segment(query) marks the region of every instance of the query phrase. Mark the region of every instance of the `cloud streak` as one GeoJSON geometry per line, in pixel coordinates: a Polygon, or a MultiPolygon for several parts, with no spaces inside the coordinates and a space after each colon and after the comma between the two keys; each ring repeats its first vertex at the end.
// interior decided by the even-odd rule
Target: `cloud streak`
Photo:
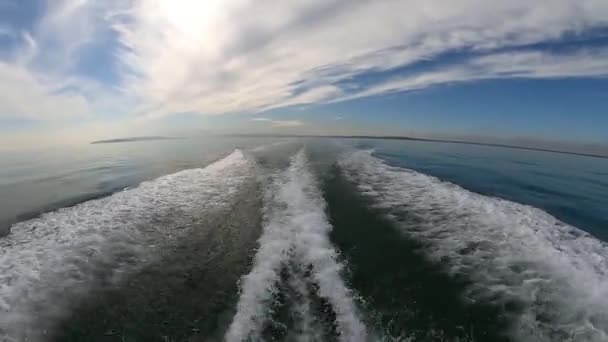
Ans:
{"type": "MultiPolygon", "coordinates": [[[[73,0],[57,0],[49,3],[41,17],[28,24],[28,30],[7,29],[5,36],[12,38],[11,44],[0,45],[3,53],[0,64],[0,118],[13,118],[44,121],[92,119],[111,110],[111,114],[127,112],[134,102],[129,96],[119,90],[120,85],[110,86],[104,85],[98,80],[76,72],[75,68],[83,59],[85,55],[92,53],[91,48],[103,35],[111,30],[112,23],[106,17],[110,10],[118,9],[121,0],[111,0],[104,2],[73,0]]],[[[19,3],[6,0],[4,9],[19,9],[19,3]]]]}
{"type": "Polygon", "coordinates": [[[303,126],[306,124],[304,122],[297,120],[276,120],[268,118],[260,117],[255,117],[257,118],[252,118],[251,121],[266,123],[270,124],[271,126],[276,128],[293,127],[298,127],[303,126]]]}
{"type": "Polygon", "coordinates": [[[50,118],[61,119],[69,118],[75,114],[87,116],[92,114],[86,99],[81,94],[67,93],[58,94],[57,92],[61,90],[61,85],[53,82],[38,78],[23,67],[5,64],[0,62],[0,101],[2,105],[2,111],[0,111],[0,118],[5,117],[18,117],[33,120],[45,120],[50,118]]]}
{"type": "MultiPolygon", "coordinates": [[[[562,35],[580,32],[606,24],[608,3],[600,1],[554,1],[549,9],[545,4],[526,1],[506,1],[487,6],[487,2],[472,0],[459,2],[429,1],[321,1],[272,3],[261,1],[210,1],[191,9],[181,0],[170,3],[146,0],[136,3],[132,24],[120,26],[125,48],[120,58],[140,77],[131,78],[126,86],[132,93],[153,105],[152,116],[170,112],[197,111],[210,114],[227,112],[256,111],[292,105],[332,101],[397,89],[389,84],[375,86],[373,90],[354,91],[340,84],[362,74],[407,66],[455,50],[464,49],[488,55],[467,63],[467,71],[451,70],[452,76],[446,78],[462,81],[490,77],[524,77],[587,76],[589,70],[570,66],[567,62],[579,63],[576,59],[551,59],[553,69],[548,69],[540,60],[550,58],[539,53],[519,54],[521,66],[516,65],[503,54],[492,55],[492,51],[559,39],[562,35]],[[474,72],[474,63],[481,69],[479,74],[474,72]],[[560,72],[562,67],[571,72],[560,72]]],[[[437,72],[431,71],[418,76],[417,86],[440,83],[437,72]]],[[[606,67],[597,56],[584,56],[602,74],[606,74],[606,67]]]]}
{"type": "MultiPolygon", "coordinates": [[[[489,6],[486,0],[444,1],[383,0],[375,1],[321,0],[297,1],[209,0],[204,1],[116,0],[105,1],[62,0],[49,3],[49,9],[27,32],[18,34],[23,40],[8,59],[0,60],[0,117],[20,117],[43,119],[79,116],[129,115],[147,118],[187,112],[208,115],[249,112],[256,113],[287,106],[343,101],[351,99],[419,89],[442,84],[496,78],[515,78],[608,77],[607,49],[603,47],[575,48],[563,53],[539,48],[538,43],[559,42],[569,37],[584,38],[596,29],[608,27],[608,2],[600,0],[554,0],[550,4],[522,0],[498,1],[489,6]],[[104,54],[110,59],[97,61],[83,71],[76,68],[88,58],[104,54]],[[443,56],[458,52],[464,56],[454,61],[443,56]],[[108,72],[117,73],[112,81],[104,79],[108,72]],[[431,67],[418,67],[430,61],[439,61],[431,67]],[[365,75],[385,75],[369,80],[365,75]]],[[[273,121],[276,127],[296,126],[296,121],[273,121]]]]}
{"type": "Polygon", "coordinates": [[[591,51],[584,51],[571,54],[559,55],[535,51],[525,51],[490,54],[479,57],[470,58],[464,62],[453,65],[444,66],[438,69],[416,72],[410,75],[390,78],[369,86],[359,91],[331,100],[337,102],[385,94],[418,90],[434,86],[459,82],[467,82],[492,79],[524,78],[531,79],[549,79],[579,77],[596,78],[608,77],[608,47],[591,51]]]}

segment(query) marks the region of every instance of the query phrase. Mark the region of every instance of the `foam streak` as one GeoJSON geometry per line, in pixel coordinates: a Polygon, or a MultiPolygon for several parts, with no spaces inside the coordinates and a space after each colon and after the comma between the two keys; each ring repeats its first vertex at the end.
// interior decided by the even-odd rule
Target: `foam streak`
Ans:
{"type": "Polygon", "coordinates": [[[111,286],[121,279],[122,275],[153,260],[155,249],[184,234],[204,216],[219,208],[224,208],[237,198],[240,186],[249,179],[253,180],[253,166],[238,149],[227,157],[204,168],[187,170],[142,183],[139,187],[117,193],[108,197],[83,203],[43,215],[39,218],[19,223],[13,226],[11,234],[0,240],[0,341],[42,340],[53,322],[61,318],[71,303],[93,286],[111,286]]]}
{"type": "Polygon", "coordinates": [[[467,295],[471,300],[481,300],[503,306],[514,305],[523,309],[511,310],[514,320],[513,334],[520,340],[547,341],[567,340],[582,341],[608,341],[608,246],[581,230],[566,224],[536,208],[471,192],[458,186],[411,170],[389,166],[368,151],[357,151],[344,157],[340,163],[347,177],[357,184],[362,194],[368,198],[411,237],[425,242],[428,257],[445,266],[453,273],[468,276],[473,282],[467,295]]]}
{"type": "Polygon", "coordinates": [[[280,281],[279,271],[290,262],[295,263],[304,268],[312,266],[311,278],[318,286],[318,294],[329,302],[335,312],[340,338],[344,341],[361,341],[366,339],[366,328],[357,316],[357,309],[352,298],[350,290],[346,287],[340,275],[342,267],[338,261],[336,253],[328,238],[331,227],[325,214],[325,203],[320,193],[313,174],[309,171],[305,154],[302,149],[292,159],[290,167],[282,174],[277,177],[273,185],[268,189],[265,208],[265,225],[263,234],[259,241],[260,246],[251,272],[243,278],[240,301],[237,305],[237,312],[226,335],[226,341],[257,340],[264,323],[268,316],[268,308],[277,289],[276,283],[280,281]]]}

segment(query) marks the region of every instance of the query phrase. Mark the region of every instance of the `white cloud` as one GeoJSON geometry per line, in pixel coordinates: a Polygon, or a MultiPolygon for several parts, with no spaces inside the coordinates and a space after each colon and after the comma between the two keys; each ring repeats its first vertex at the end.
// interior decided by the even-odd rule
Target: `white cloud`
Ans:
{"type": "Polygon", "coordinates": [[[49,83],[42,79],[37,78],[27,70],[18,66],[5,64],[0,62],[0,102],[1,106],[0,117],[21,117],[31,119],[67,118],[75,114],[84,115],[91,115],[91,110],[85,98],[79,94],[67,93],[56,93],[61,90],[57,84],[49,83]]]}
{"type": "MultiPolygon", "coordinates": [[[[194,112],[205,114],[219,114],[229,112],[258,112],[285,106],[337,101],[392,92],[416,89],[443,83],[501,77],[530,77],[541,78],[607,75],[605,50],[578,51],[562,55],[536,51],[506,52],[518,46],[555,40],[566,34],[574,36],[589,29],[608,26],[608,2],[604,0],[553,0],[549,3],[523,0],[495,1],[490,4],[485,0],[444,1],[440,0],[381,0],[373,1],[327,0],[292,1],[216,0],[195,1],[187,0],[58,0],[48,2],[48,10],[30,32],[20,33],[23,43],[11,60],[4,60],[0,72],[0,116],[19,116],[42,119],[122,113],[147,118],[175,113],[194,112]],[[91,53],[91,45],[113,32],[117,33],[121,48],[115,54],[121,68],[118,83],[114,87],[74,74],[73,67],[84,53],[91,53]],[[409,76],[368,83],[358,81],[357,76],[409,65],[434,58],[449,51],[471,51],[473,56],[455,64],[419,71],[409,76]]],[[[298,121],[283,121],[283,127],[303,124],[298,121]]]]}
{"type": "Polygon", "coordinates": [[[55,72],[65,72],[79,61],[82,54],[111,30],[112,18],[108,17],[111,13],[124,7],[125,0],[106,0],[102,1],[88,0],[54,0],[48,2],[48,8],[46,12],[34,27],[31,36],[38,48],[39,52],[33,56],[29,63],[34,64],[40,69],[51,69],[55,72]]]}
{"type": "MultiPolygon", "coordinates": [[[[125,86],[130,92],[150,105],[149,115],[177,112],[217,113],[261,110],[289,105],[327,101],[343,97],[345,89],[335,86],[337,81],[345,81],[364,72],[384,70],[431,58],[445,52],[465,48],[480,52],[555,39],[566,33],[573,33],[608,24],[608,2],[599,0],[557,0],[547,3],[519,0],[488,2],[484,0],[452,1],[313,1],[301,2],[295,1],[271,2],[242,0],[176,1],[138,0],[133,9],[133,21],[119,25],[125,49],[120,57],[138,76],[130,79],[125,86]]],[[[433,83],[434,72],[420,79],[417,84],[433,83]]],[[[550,76],[550,71],[536,74],[550,76]]]]}
{"type": "Polygon", "coordinates": [[[31,31],[8,31],[12,38],[20,39],[20,44],[7,54],[4,60],[0,59],[0,118],[23,118],[37,120],[91,119],[95,114],[106,114],[109,109],[111,114],[125,112],[134,102],[114,88],[106,86],[92,79],[83,77],[72,72],[73,67],[79,62],[80,55],[97,39],[102,31],[109,29],[110,22],[106,20],[104,16],[110,8],[116,8],[120,0],[101,2],[81,0],[57,0],[49,3],[43,16],[35,23],[31,31]]]}
{"type": "Polygon", "coordinates": [[[301,121],[297,120],[277,120],[261,117],[255,117],[257,118],[252,118],[251,121],[254,121],[268,123],[273,127],[279,128],[284,127],[297,127],[305,125],[305,123],[301,121]]]}
{"type": "Polygon", "coordinates": [[[536,78],[590,77],[603,77],[608,76],[608,48],[595,48],[597,49],[579,51],[575,53],[561,54],[544,53],[536,51],[512,52],[493,54],[475,59],[470,63],[471,67],[480,69],[491,74],[498,76],[536,78]]]}
{"type": "Polygon", "coordinates": [[[604,48],[560,55],[548,53],[523,51],[491,54],[480,57],[471,58],[465,62],[447,66],[431,71],[425,70],[403,77],[397,77],[380,82],[358,92],[334,99],[333,101],[342,101],[383,94],[423,89],[432,86],[450,83],[489,79],[508,78],[540,78],[595,77],[608,77],[608,48],[604,48]]]}

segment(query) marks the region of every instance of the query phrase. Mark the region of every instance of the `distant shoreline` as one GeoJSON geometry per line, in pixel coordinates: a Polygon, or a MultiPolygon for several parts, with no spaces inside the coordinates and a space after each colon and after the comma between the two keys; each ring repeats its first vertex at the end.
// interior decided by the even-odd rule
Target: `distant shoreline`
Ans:
{"type": "Polygon", "coordinates": [[[563,154],[583,156],[604,159],[608,159],[608,155],[596,154],[550,149],[503,144],[465,141],[441,139],[415,138],[404,136],[378,136],[356,135],[316,135],[264,134],[225,134],[222,136],[245,137],[272,137],[295,138],[327,138],[350,139],[363,139],[386,140],[404,140],[411,141],[436,142],[462,144],[497,147],[514,149],[538,151],[563,154]]]}
{"type": "Polygon", "coordinates": [[[184,139],[182,138],[171,137],[159,136],[145,136],[141,137],[136,137],[122,138],[102,140],[100,140],[94,141],[89,143],[92,144],[101,144],[118,143],[129,142],[146,141],[163,140],[167,140],[184,139]]]}

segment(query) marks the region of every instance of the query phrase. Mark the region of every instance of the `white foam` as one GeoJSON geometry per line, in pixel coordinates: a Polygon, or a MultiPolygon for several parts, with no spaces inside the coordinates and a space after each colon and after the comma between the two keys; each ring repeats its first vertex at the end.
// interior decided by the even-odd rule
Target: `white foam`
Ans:
{"type": "Polygon", "coordinates": [[[608,246],[581,230],[566,224],[537,208],[474,193],[455,185],[411,170],[389,166],[366,151],[357,151],[344,157],[340,163],[347,177],[356,183],[363,194],[384,211],[410,236],[425,242],[428,255],[431,259],[446,266],[453,274],[463,274],[474,280],[467,295],[472,300],[481,300],[504,304],[516,302],[523,306],[523,310],[516,320],[513,333],[518,340],[543,341],[571,340],[578,341],[608,341],[608,246]]]}
{"type": "Polygon", "coordinates": [[[234,319],[225,337],[227,341],[257,340],[264,323],[270,316],[270,305],[280,280],[280,271],[289,261],[304,267],[312,266],[311,278],[318,286],[318,294],[329,302],[336,314],[337,324],[341,340],[348,341],[361,341],[366,339],[366,329],[358,317],[356,308],[350,291],[345,285],[341,277],[341,266],[328,237],[331,227],[325,214],[325,205],[313,175],[309,170],[305,153],[301,150],[292,158],[290,166],[284,173],[278,175],[267,191],[265,207],[265,225],[251,272],[242,279],[241,293],[234,319]]]}
{"type": "Polygon", "coordinates": [[[228,206],[235,200],[241,185],[249,179],[253,180],[253,167],[241,151],[237,150],[227,157],[201,169],[190,169],[142,183],[139,187],[114,194],[108,197],[87,202],[46,214],[39,218],[15,224],[12,228],[10,235],[0,239],[0,341],[43,340],[47,329],[51,327],[53,321],[60,318],[69,304],[96,283],[103,282],[111,285],[120,279],[121,275],[152,260],[155,248],[183,234],[200,219],[214,210],[228,206]]]}
{"type": "Polygon", "coordinates": [[[288,266],[289,277],[288,280],[289,285],[294,291],[292,301],[295,324],[295,330],[290,332],[291,339],[289,335],[285,340],[291,340],[305,342],[309,342],[322,341],[321,327],[318,324],[317,320],[314,316],[311,301],[311,295],[308,282],[305,278],[305,270],[301,270],[301,265],[294,265],[293,263],[288,266]]]}

